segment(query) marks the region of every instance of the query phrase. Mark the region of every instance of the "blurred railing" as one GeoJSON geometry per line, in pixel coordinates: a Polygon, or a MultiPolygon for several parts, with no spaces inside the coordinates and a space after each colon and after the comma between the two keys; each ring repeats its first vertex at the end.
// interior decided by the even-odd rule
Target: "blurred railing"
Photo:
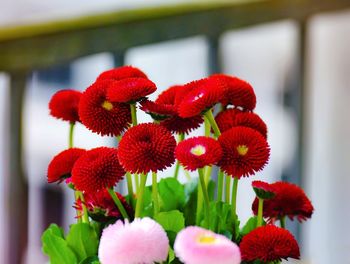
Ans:
{"type": "Polygon", "coordinates": [[[293,172],[286,172],[285,179],[302,185],[302,178],[304,155],[304,146],[307,124],[304,112],[304,106],[309,94],[305,85],[305,50],[307,46],[307,23],[310,16],[323,12],[335,11],[350,7],[350,0],[249,0],[213,1],[113,12],[105,14],[23,26],[0,28],[0,71],[8,74],[10,78],[9,127],[9,170],[5,214],[11,226],[7,237],[9,262],[14,264],[22,263],[27,242],[28,216],[28,186],[22,164],[23,149],[22,142],[22,110],[27,78],[32,71],[67,63],[84,56],[104,52],[112,52],[122,65],[124,53],[131,47],[200,35],[207,37],[209,57],[208,68],[210,72],[220,72],[219,47],[219,40],[221,35],[228,30],[243,28],[269,22],[287,19],[293,19],[299,25],[298,52],[294,90],[289,95],[289,103],[298,118],[298,145],[293,172]]]}

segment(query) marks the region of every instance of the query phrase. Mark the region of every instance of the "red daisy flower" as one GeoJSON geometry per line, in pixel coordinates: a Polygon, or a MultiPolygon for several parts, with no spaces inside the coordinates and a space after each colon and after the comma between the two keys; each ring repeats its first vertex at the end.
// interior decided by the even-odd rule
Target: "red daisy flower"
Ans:
{"type": "Polygon", "coordinates": [[[80,156],[86,152],[84,149],[75,148],[71,148],[61,152],[54,157],[49,164],[47,174],[47,179],[48,183],[59,182],[59,183],[63,181],[65,179],[71,177],[71,172],[74,165],[76,161],[80,156]]]}
{"type": "Polygon", "coordinates": [[[180,104],[179,102],[178,109],[179,115],[184,118],[186,118],[200,115],[212,107],[221,100],[223,93],[222,87],[213,79],[206,78],[189,83],[187,86],[190,86],[189,91],[184,97],[180,104]]]}
{"type": "Polygon", "coordinates": [[[113,148],[104,147],[100,147],[88,151],[78,159],[74,165],[72,172],[72,182],[76,188],[76,189],[84,192],[89,194],[94,193],[106,188],[111,188],[118,182],[122,179],[125,172],[122,167],[119,163],[118,158],[118,153],[117,149],[113,148]]]}
{"type": "Polygon", "coordinates": [[[147,78],[146,74],[141,71],[140,69],[130,66],[123,66],[121,67],[116,68],[109,70],[108,70],[102,73],[98,76],[97,81],[104,80],[119,80],[127,78],[147,78]]]}
{"type": "Polygon", "coordinates": [[[252,184],[252,186],[257,197],[261,199],[270,199],[275,196],[274,189],[269,183],[261,181],[253,181],[252,184]]]}
{"type": "Polygon", "coordinates": [[[202,117],[200,116],[196,116],[188,118],[181,118],[181,117],[177,115],[170,118],[164,120],[160,122],[161,125],[165,127],[170,131],[174,133],[183,134],[187,134],[193,130],[200,127],[200,126],[204,121],[202,117]]]}
{"type": "Polygon", "coordinates": [[[155,120],[163,120],[171,117],[177,114],[175,106],[168,104],[162,104],[151,101],[147,99],[140,101],[141,107],[139,108],[148,114],[155,120]]]}
{"type": "MultiPolygon", "coordinates": [[[[314,209],[311,202],[306,195],[302,189],[298,186],[294,184],[286,182],[277,182],[270,185],[274,189],[275,197],[264,202],[263,216],[269,219],[270,223],[282,217],[287,216],[292,220],[296,217],[300,222],[304,221],[308,218],[311,218],[314,209]]],[[[258,201],[254,200],[252,208],[254,213],[257,214],[258,208],[258,201]]]]}
{"type": "MultiPolygon", "coordinates": [[[[85,204],[88,210],[89,216],[96,221],[103,222],[107,222],[111,220],[116,219],[123,218],[118,208],[115,203],[106,189],[104,189],[94,193],[86,193],[84,196],[85,200],[85,204]]],[[[134,213],[132,207],[128,204],[123,196],[119,193],[115,192],[124,207],[129,215],[133,215],[134,213]]],[[[82,211],[82,201],[78,200],[75,207],[82,211]]]]}
{"type": "Polygon", "coordinates": [[[143,78],[127,78],[121,80],[112,82],[108,89],[107,93],[107,97],[109,101],[113,102],[126,103],[133,103],[142,99],[148,95],[152,93],[157,89],[155,84],[151,81],[147,79],[143,78]]]}
{"type": "Polygon", "coordinates": [[[222,150],[220,144],[214,139],[207,137],[202,136],[200,137],[196,137],[187,139],[179,143],[175,150],[176,157],[180,162],[186,169],[191,171],[210,165],[216,164],[220,159],[222,154],[222,150]]]}
{"type": "Polygon", "coordinates": [[[239,126],[230,129],[224,132],[218,139],[223,151],[223,156],[219,163],[219,165],[224,172],[234,177],[238,177],[238,178],[254,175],[258,171],[262,170],[267,163],[269,158],[270,150],[269,146],[265,138],[260,133],[253,129],[246,127],[239,126]]]}
{"type": "Polygon", "coordinates": [[[147,173],[150,171],[156,172],[170,166],[174,163],[174,151],[176,146],[176,142],[172,134],[164,127],[153,123],[148,123],[135,126],[127,130],[120,142],[118,155],[120,162],[126,171],[133,173],[147,173]]]}
{"type": "Polygon", "coordinates": [[[264,263],[268,263],[276,261],[280,261],[283,259],[291,258],[298,259],[300,258],[300,254],[299,247],[297,242],[293,236],[288,230],[284,229],[271,225],[267,225],[255,229],[243,237],[240,246],[242,260],[248,262],[258,260],[262,261],[264,263]]]}
{"type": "Polygon", "coordinates": [[[267,127],[265,123],[257,114],[250,112],[243,112],[237,109],[228,109],[224,111],[219,113],[215,118],[216,121],[221,132],[223,132],[233,127],[240,126],[250,127],[251,128],[256,130],[262,134],[266,139],[267,137],[267,127]]]}
{"type": "Polygon", "coordinates": [[[101,81],[98,81],[91,85],[82,95],[79,106],[79,114],[82,122],[86,127],[92,131],[102,135],[111,135],[118,136],[128,127],[131,122],[131,116],[130,107],[128,104],[118,103],[112,103],[106,99],[107,90],[112,81],[105,80],[101,81]]]}
{"type": "Polygon", "coordinates": [[[215,74],[208,77],[211,79],[215,79],[221,85],[224,90],[224,94],[221,98],[221,102],[225,107],[229,104],[233,105],[236,107],[241,107],[245,110],[253,110],[256,105],[256,96],[252,87],[249,83],[236,77],[229,76],[224,74],[215,74]]]}
{"type": "Polygon", "coordinates": [[[169,107],[170,104],[175,111],[176,111],[173,115],[168,118],[164,119],[160,124],[165,127],[170,131],[174,133],[186,134],[197,128],[202,124],[204,120],[201,116],[195,116],[188,118],[183,118],[178,115],[177,110],[177,106],[176,101],[183,97],[185,93],[188,93],[189,87],[179,85],[175,85],[162,92],[158,97],[155,102],[155,103],[159,105],[163,105],[163,107],[169,107]]]}
{"type": "Polygon", "coordinates": [[[80,98],[82,94],[80,91],[70,90],[63,90],[56,92],[51,98],[49,105],[50,113],[53,117],[74,123],[75,122],[79,121],[78,109],[80,98]]]}
{"type": "Polygon", "coordinates": [[[158,96],[155,102],[161,104],[165,104],[176,105],[176,97],[184,88],[184,86],[180,85],[174,85],[165,90],[161,93],[158,96]]]}

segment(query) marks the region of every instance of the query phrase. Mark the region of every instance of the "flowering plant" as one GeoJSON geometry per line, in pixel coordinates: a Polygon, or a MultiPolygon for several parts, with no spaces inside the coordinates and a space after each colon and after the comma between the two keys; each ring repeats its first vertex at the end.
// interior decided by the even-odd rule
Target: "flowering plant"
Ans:
{"type": "Polygon", "coordinates": [[[147,263],[226,264],[248,263],[261,264],[279,263],[284,259],[300,257],[298,244],[291,233],[285,229],[286,217],[303,221],[312,216],[313,206],[303,191],[296,185],[285,182],[270,183],[259,181],[251,183],[256,196],[252,206],[253,216],[245,223],[240,223],[236,210],[236,200],[239,181],[251,176],[262,170],[269,160],[270,148],[267,139],[267,127],[263,120],[253,111],[256,104],[256,96],[250,84],[238,78],[221,74],[217,74],[183,85],[173,86],[161,93],[155,101],[151,101],[146,97],[157,90],[156,85],[139,69],[129,66],[125,66],[104,72],[83,93],[71,90],[58,91],[49,102],[50,115],[70,122],[69,147],[55,156],[48,166],[47,179],[49,183],[64,181],[74,192],[77,223],[71,225],[67,235],[54,223],[42,234],[43,252],[49,256],[51,264],[94,263],[110,264],[114,263],[129,264],[147,263]],[[95,133],[117,137],[118,147],[100,147],[88,150],[73,147],[73,128],[78,121],[95,133]],[[154,119],[153,123],[137,124],[137,108],[147,113],[154,119]],[[157,173],[175,164],[174,175],[157,181],[157,173]],[[200,127],[204,122],[205,132],[203,136],[185,138],[191,131],[200,127]],[[114,188],[125,178],[128,194],[116,193],[114,188]],[[182,184],[178,179],[180,168],[184,170],[189,179],[182,184]],[[148,175],[152,179],[150,187],[145,185],[148,175]],[[191,180],[189,171],[195,172],[198,176],[191,180]],[[217,173],[217,183],[211,179],[217,173]]]}

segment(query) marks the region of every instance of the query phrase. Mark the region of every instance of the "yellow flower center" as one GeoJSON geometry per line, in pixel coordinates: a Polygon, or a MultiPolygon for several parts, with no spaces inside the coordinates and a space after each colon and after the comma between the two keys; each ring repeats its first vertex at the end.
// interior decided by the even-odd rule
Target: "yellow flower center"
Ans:
{"type": "Polygon", "coordinates": [[[191,148],[190,152],[194,155],[199,156],[200,156],[206,153],[206,148],[204,146],[200,145],[196,145],[195,147],[191,148]]]}
{"type": "Polygon", "coordinates": [[[214,244],[216,242],[216,238],[210,234],[209,234],[203,233],[205,234],[200,234],[197,239],[197,241],[201,244],[214,244]]]}
{"type": "Polygon", "coordinates": [[[103,108],[109,111],[113,109],[113,104],[110,102],[106,100],[106,101],[103,102],[102,105],[103,108]]]}
{"type": "Polygon", "coordinates": [[[236,148],[239,155],[243,156],[246,155],[249,149],[246,145],[238,145],[240,146],[236,146],[238,147],[236,148]]]}

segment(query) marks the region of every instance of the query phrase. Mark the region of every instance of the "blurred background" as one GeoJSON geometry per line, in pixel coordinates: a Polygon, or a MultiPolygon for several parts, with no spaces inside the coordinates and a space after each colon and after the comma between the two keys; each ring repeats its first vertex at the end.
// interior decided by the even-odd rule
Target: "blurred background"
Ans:
{"type": "MultiPolygon", "coordinates": [[[[214,36],[199,34],[183,34],[187,37],[169,36],[163,40],[154,32],[154,40],[145,45],[137,46],[132,45],[121,53],[106,51],[91,52],[76,59],[33,68],[26,72],[22,117],[22,154],[24,176],[28,185],[28,245],[23,263],[44,263],[48,260],[41,253],[40,235],[50,222],[55,222],[67,227],[74,221],[73,198],[71,191],[59,186],[46,184],[46,168],[53,156],[67,147],[68,125],[49,116],[48,103],[52,95],[60,89],[71,88],[84,91],[102,71],[124,64],[140,67],[157,86],[159,90],[150,98],[153,99],[163,90],[174,84],[181,84],[204,77],[214,72],[221,72],[237,76],[251,83],[257,95],[257,106],[256,111],[267,124],[269,131],[268,140],[271,146],[271,159],[264,171],[249,179],[242,180],[239,189],[238,213],[243,221],[249,217],[254,196],[250,186],[251,180],[259,179],[271,182],[282,179],[300,184],[315,206],[314,217],[301,226],[291,222],[287,223],[301,243],[302,263],[315,264],[350,263],[350,231],[349,222],[350,212],[347,202],[350,198],[348,189],[350,185],[350,123],[348,118],[350,98],[350,1],[338,1],[349,8],[330,8],[329,12],[317,12],[317,1],[295,1],[296,5],[303,6],[303,2],[314,2],[316,11],[301,22],[290,18],[287,12],[293,9],[293,5],[281,0],[282,5],[278,6],[278,1],[256,1],[270,3],[273,10],[280,12],[276,19],[262,19],[263,23],[255,22],[245,27],[235,26],[214,36]]],[[[64,20],[82,16],[121,10],[132,10],[147,7],[171,6],[184,3],[204,4],[204,1],[148,0],[115,1],[111,0],[73,1],[1,0],[0,19],[0,51],[2,42],[11,46],[11,41],[2,36],[1,30],[34,23],[45,24],[49,21],[64,20]]],[[[9,257],[9,238],[14,227],[8,217],[11,204],[9,192],[14,175],[11,165],[11,152],[13,136],[11,121],[14,117],[13,92],[16,82],[13,68],[8,72],[0,62],[0,263],[19,263],[14,256],[9,257]]],[[[92,134],[79,123],[75,132],[75,145],[84,148],[114,144],[113,139],[92,134]]],[[[248,3],[253,1],[225,1],[229,5],[242,6],[250,14],[260,15],[266,11],[248,3]]],[[[188,31],[192,24],[178,23],[177,31],[188,31]]],[[[139,112],[139,121],[151,121],[149,117],[139,112]]],[[[218,17],[209,23],[221,25],[225,21],[218,17]]],[[[14,210],[25,210],[26,206],[22,204],[14,210]]],[[[172,172],[171,168],[161,175],[166,176],[172,172]]],[[[333,1],[318,1],[325,5],[333,1]]],[[[295,15],[306,10],[294,10],[295,15]]],[[[249,17],[245,19],[255,21],[257,17],[249,17]]],[[[148,9],[148,14],[152,15],[152,9],[148,9]]],[[[25,27],[24,36],[29,34],[25,27]]]]}

